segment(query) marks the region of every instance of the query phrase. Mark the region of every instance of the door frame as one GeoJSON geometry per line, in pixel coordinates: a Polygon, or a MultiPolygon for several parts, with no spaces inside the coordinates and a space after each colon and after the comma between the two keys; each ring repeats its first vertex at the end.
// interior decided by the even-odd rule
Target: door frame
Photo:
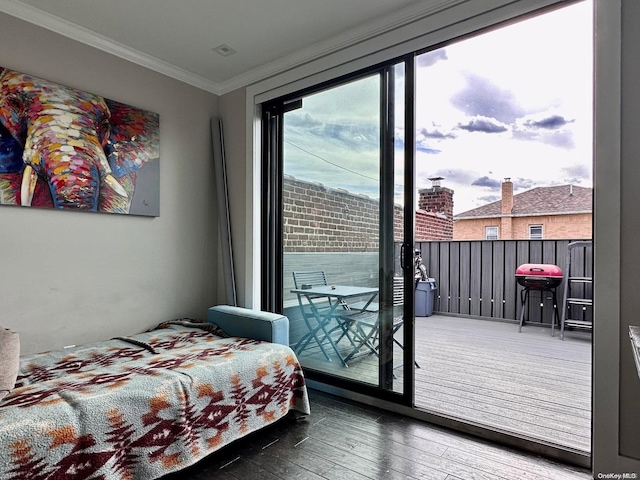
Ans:
{"type": "Polygon", "coordinates": [[[395,178],[395,69],[397,65],[404,65],[404,77],[414,80],[404,82],[404,105],[409,98],[413,106],[415,82],[415,54],[384,63],[272,100],[261,105],[262,116],[261,129],[263,141],[261,166],[263,171],[261,196],[262,214],[262,289],[260,309],[283,313],[283,219],[282,210],[284,163],[284,115],[302,106],[304,98],[373,76],[379,79],[378,103],[380,110],[379,167],[380,211],[379,240],[379,285],[380,323],[378,385],[369,384],[305,367],[305,376],[310,380],[403,405],[412,406],[414,399],[414,331],[413,250],[415,199],[413,193],[415,189],[415,141],[413,109],[404,109],[404,179],[403,252],[412,252],[403,256],[405,263],[402,267],[405,288],[403,340],[402,392],[393,391],[394,375],[393,356],[384,353],[393,351],[393,279],[395,272],[394,208],[395,178]]]}
{"type": "MultiPolygon", "coordinates": [[[[424,50],[426,45],[435,48],[445,43],[504,23],[570,3],[574,0],[487,0],[491,3],[455,0],[447,6],[407,20],[396,27],[351,44],[340,46],[316,59],[302,62],[282,73],[274,75],[247,88],[246,101],[247,129],[246,133],[247,157],[246,226],[245,303],[248,307],[260,305],[260,238],[254,234],[260,231],[260,203],[256,192],[260,191],[261,104],[267,101],[364,68],[424,50]]],[[[338,384],[330,385],[319,380],[309,380],[309,386],[368,404],[391,410],[405,415],[449,428],[588,468],[591,464],[591,458],[581,454],[503,432],[440,415],[417,410],[411,406],[396,403],[384,398],[376,398],[363,392],[355,392],[338,384]]]]}

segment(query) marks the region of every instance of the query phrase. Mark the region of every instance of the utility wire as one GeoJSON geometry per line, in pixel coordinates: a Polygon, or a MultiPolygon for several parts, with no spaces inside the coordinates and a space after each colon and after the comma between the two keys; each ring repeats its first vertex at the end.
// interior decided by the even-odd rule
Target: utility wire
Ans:
{"type": "Polygon", "coordinates": [[[376,178],[370,177],[356,171],[352,170],[332,162],[299,146],[287,141],[284,142],[298,149],[331,165],[349,172],[362,177],[373,181],[377,183],[380,181],[376,178]]]}

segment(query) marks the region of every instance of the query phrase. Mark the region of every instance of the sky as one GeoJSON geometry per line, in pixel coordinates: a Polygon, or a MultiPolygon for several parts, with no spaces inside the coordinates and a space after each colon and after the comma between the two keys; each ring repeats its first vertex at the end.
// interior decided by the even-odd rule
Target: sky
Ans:
{"type": "MultiPolygon", "coordinates": [[[[472,37],[421,55],[417,58],[416,88],[416,189],[431,187],[430,177],[443,177],[441,185],[454,190],[454,215],[500,199],[501,181],[510,177],[516,194],[535,187],[568,184],[592,187],[592,3],[588,0],[472,37]]],[[[379,79],[376,75],[303,98],[303,108],[285,115],[285,172],[300,179],[313,181],[375,198],[379,198],[379,79]]],[[[401,203],[402,186],[403,108],[402,90],[404,81],[402,69],[397,69],[395,81],[398,94],[396,101],[396,202],[401,203]]]]}

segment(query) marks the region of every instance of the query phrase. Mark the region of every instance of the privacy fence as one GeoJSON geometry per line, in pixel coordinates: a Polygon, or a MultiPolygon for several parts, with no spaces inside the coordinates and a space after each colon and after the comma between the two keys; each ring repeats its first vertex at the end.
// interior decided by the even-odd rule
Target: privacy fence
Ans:
{"type": "MultiPolygon", "coordinates": [[[[572,240],[495,240],[491,241],[432,241],[416,243],[416,248],[420,249],[430,278],[436,279],[437,288],[434,299],[434,313],[492,319],[502,321],[514,321],[520,319],[522,287],[516,281],[515,273],[518,266],[528,263],[554,264],[565,271],[567,263],[567,246],[572,240]]],[[[292,271],[324,270],[330,284],[369,286],[378,286],[378,252],[291,252],[284,254],[284,312],[291,320],[291,336],[292,342],[308,331],[301,320],[296,295],[289,292],[293,287],[292,271]]],[[[552,295],[544,291],[532,291],[526,304],[525,321],[550,325],[554,314],[552,295]]],[[[593,247],[589,246],[572,250],[572,275],[593,277],[593,247]]],[[[573,307],[568,318],[592,321],[591,308],[573,307]]],[[[591,298],[593,285],[586,284],[573,286],[571,296],[591,298]]],[[[565,282],[556,289],[559,311],[561,316],[565,282]]],[[[400,272],[399,260],[400,244],[396,244],[396,272],[400,272]]]]}
{"type": "MultiPolygon", "coordinates": [[[[573,240],[495,240],[491,241],[435,241],[418,243],[416,248],[420,249],[430,277],[436,278],[438,288],[434,304],[434,311],[445,313],[511,320],[519,319],[521,310],[521,292],[523,288],[516,281],[515,273],[518,266],[529,263],[558,265],[565,272],[567,265],[567,245],[573,240]]],[[[553,305],[551,292],[531,292],[524,316],[530,322],[550,324],[553,317],[553,305]]],[[[573,249],[571,256],[571,268],[573,276],[593,277],[593,249],[590,245],[583,248],[573,249]]],[[[572,285],[571,297],[592,298],[592,284],[572,285]]],[[[573,307],[570,318],[592,320],[592,308],[573,307]]],[[[556,290],[561,315],[563,297],[566,286],[564,281],[556,290]]]]}

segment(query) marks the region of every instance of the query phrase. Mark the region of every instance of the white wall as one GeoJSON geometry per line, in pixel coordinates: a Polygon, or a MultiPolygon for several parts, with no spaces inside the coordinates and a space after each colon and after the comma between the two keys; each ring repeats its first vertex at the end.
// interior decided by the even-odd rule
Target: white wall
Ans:
{"type": "MultiPolygon", "coordinates": [[[[219,107],[223,128],[226,166],[228,178],[229,203],[232,246],[234,253],[234,267],[238,304],[245,306],[254,306],[246,302],[247,288],[247,256],[245,252],[251,243],[247,237],[246,223],[247,195],[246,181],[247,175],[246,148],[246,116],[245,112],[246,96],[246,89],[240,89],[220,97],[219,107]]],[[[224,286],[224,282],[222,269],[220,269],[218,283],[224,286]]],[[[221,290],[220,295],[225,293],[221,290]]]]}
{"type": "Polygon", "coordinates": [[[218,114],[216,96],[6,15],[0,13],[0,65],[158,113],[160,117],[160,216],[156,218],[38,209],[8,206],[0,206],[0,324],[20,333],[22,354],[139,332],[162,321],[184,316],[204,316],[206,308],[221,298],[217,294],[218,240],[210,126],[210,117],[218,114]]]}

